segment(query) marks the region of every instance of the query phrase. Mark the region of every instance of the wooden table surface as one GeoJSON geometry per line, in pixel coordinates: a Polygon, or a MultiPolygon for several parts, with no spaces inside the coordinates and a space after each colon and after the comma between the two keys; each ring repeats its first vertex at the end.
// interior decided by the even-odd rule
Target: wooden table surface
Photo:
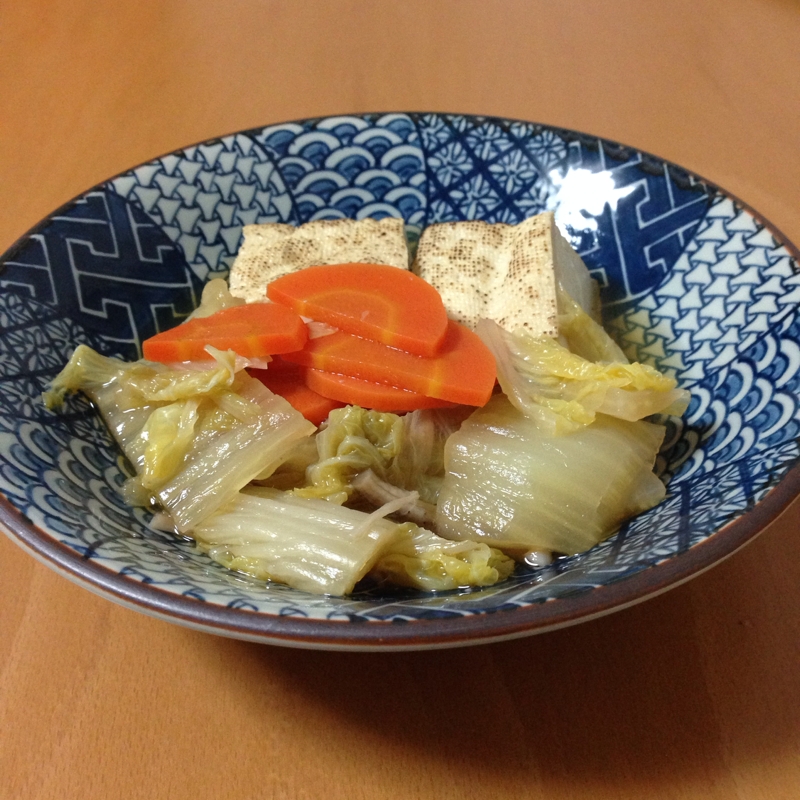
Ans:
{"type": "MultiPolygon", "coordinates": [[[[513,642],[461,650],[400,654],[338,654],[253,645],[194,632],[118,607],[55,575],[0,536],[0,799],[189,798],[443,798],[795,800],[800,794],[800,509],[797,502],[754,543],[708,573],[652,601],[588,624],[513,642]]],[[[5,0],[0,9],[0,251],[56,207],[97,182],[161,153],[213,136],[279,121],[332,113],[389,110],[461,111],[521,118],[584,130],[664,156],[729,189],[800,244],[800,3],[796,0],[572,0],[556,3],[539,0],[97,0],[5,0]]]]}

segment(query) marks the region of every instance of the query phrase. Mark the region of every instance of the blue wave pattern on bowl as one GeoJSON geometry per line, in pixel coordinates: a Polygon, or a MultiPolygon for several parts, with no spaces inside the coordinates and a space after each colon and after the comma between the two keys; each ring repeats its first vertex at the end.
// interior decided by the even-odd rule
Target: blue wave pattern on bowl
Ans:
{"type": "Polygon", "coordinates": [[[796,262],[758,221],[723,195],[675,167],[634,150],[569,132],[521,122],[450,115],[385,114],[307,120],[237,134],[167,155],[116,178],[52,217],[14,250],[0,277],[0,365],[4,391],[0,397],[0,488],[29,519],[75,553],[130,579],[218,605],[316,619],[404,621],[490,612],[568,596],[617,581],[683,552],[753,506],[799,458],[800,330],[796,308],[800,286],[796,262]],[[540,570],[521,570],[497,588],[434,595],[373,589],[348,599],[316,597],[231,574],[195,551],[191,543],[151,529],[148,511],[126,507],[117,493],[126,469],[98,418],[82,398],[71,398],[65,414],[51,415],[35,400],[78,342],[110,354],[136,358],[142,338],[176,323],[195,305],[205,280],[226,273],[238,249],[243,225],[259,222],[301,223],[311,219],[392,215],[404,218],[411,240],[431,222],[471,218],[513,223],[551,207],[601,284],[609,321],[631,356],[673,373],[693,389],[693,401],[684,423],[672,423],[667,473],[672,476],[667,500],[591,551],[540,570]]]}

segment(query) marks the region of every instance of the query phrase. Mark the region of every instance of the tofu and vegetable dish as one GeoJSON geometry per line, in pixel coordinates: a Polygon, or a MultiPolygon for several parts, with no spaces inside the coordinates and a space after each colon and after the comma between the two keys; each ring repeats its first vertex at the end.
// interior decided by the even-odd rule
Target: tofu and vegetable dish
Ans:
{"type": "Polygon", "coordinates": [[[93,402],[136,473],[123,485],[126,502],[155,509],[153,524],[190,538],[215,561],[234,571],[317,594],[347,595],[364,580],[432,591],[491,585],[509,576],[518,562],[541,566],[556,556],[581,553],[614,533],[623,521],[660,503],[666,488],[652,470],[666,430],[648,419],[657,414],[682,414],[689,394],[647,365],[631,363],[599,323],[599,293],[586,267],[557,228],[550,212],[511,226],[474,221],[433,224],[424,230],[411,266],[402,219],[317,221],[298,226],[248,225],[228,282],[216,278],[206,285],[199,307],[181,324],[143,342],[143,359],[129,364],[79,345],[43,399],[57,413],[67,392],[82,392],[93,402]]]}

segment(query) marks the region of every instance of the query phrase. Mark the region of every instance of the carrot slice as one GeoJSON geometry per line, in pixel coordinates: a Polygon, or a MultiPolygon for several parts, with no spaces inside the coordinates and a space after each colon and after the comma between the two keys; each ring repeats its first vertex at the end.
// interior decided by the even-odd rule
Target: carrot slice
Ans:
{"type": "Polygon", "coordinates": [[[429,357],[436,355],[445,337],[447,328],[447,314],[439,293],[433,286],[409,271],[385,265],[355,263],[325,266],[314,266],[280,277],[267,286],[267,296],[274,302],[284,304],[300,314],[333,326],[347,333],[369,339],[419,355],[429,357]]]}
{"type": "Polygon", "coordinates": [[[165,363],[211,359],[204,349],[207,344],[222,350],[231,349],[241,356],[255,358],[296,350],[304,346],[308,336],[306,325],[300,316],[285,306],[272,303],[255,303],[224,309],[204,318],[193,319],[147,339],[143,344],[144,359],[165,363]]]}
{"type": "Polygon", "coordinates": [[[274,373],[271,364],[269,370],[253,369],[248,370],[249,374],[261,381],[264,385],[274,393],[286,399],[293,408],[298,411],[308,420],[316,425],[320,425],[328,416],[333,409],[342,407],[344,403],[318,393],[306,385],[303,367],[292,364],[293,370],[283,369],[274,373]]]}
{"type": "Polygon", "coordinates": [[[347,404],[380,411],[403,412],[427,408],[451,407],[456,404],[385,384],[370,382],[346,376],[309,368],[305,370],[306,385],[315,392],[347,404]]]}
{"type": "Polygon", "coordinates": [[[425,358],[372,341],[340,332],[308,341],[303,349],[282,355],[284,359],[316,369],[373,382],[387,384],[434,398],[467,405],[483,406],[491,396],[496,378],[496,364],[492,354],[476,334],[460,324],[450,321],[440,355],[434,358],[425,358]]]}

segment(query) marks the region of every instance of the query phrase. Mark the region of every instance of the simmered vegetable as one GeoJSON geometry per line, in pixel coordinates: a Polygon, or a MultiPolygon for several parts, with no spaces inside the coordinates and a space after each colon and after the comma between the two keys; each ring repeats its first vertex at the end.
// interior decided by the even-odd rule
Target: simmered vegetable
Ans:
{"type": "Polygon", "coordinates": [[[269,392],[258,380],[249,377],[233,354],[218,354],[208,370],[171,370],[161,365],[144,362],[126,363],[100,355],[84,345],[79,346],[45,398],[51,408],[58,406],[67,391],[83,391],[96,404],[111,431],[138,473],[128,488],[128,496],[143,502],[154,496],[171,516],[178,531],[189,532],[228,502],[253,479],[269,475],[291,452],[297,440],[310,435],[316,429],[282,398],[269,392]]]}
{"type": "Polygon", "coordinates": [[[217,311],[208,316],[193,318],[176,327],[160,333],[144,341],[142,348],[144,357],[149,360],[168,364],[211,359],[205,348],[209,345],[222,350],[231,350],[244,358],[261,358],[298,349],[304,345],[308,337],[308,331],[301,317],[286,307],[270,303],[255,303],[247,305],[230,306],[217,311]]]}
{"type": "Polygon", "coordinates": [[[392,583],[430,591],[443,591],[465,586],[490,586],[509,576],[514,568],[513,560],[498,550],[482,543],[449,541],[425,529],[409,525],[405,526],[400,537],[392,543],[374,566],[373,575],[378,579],[392,583]]]}
{"type": "Polygon", "coordinates": [[[426,357],[436,356],[447,332],[447,315],[440,296],[432,286],[411,272],[384,265],[359,263],[312,267],[288,274],[270,283],[267,288],[267,295],[273,302],[285,305],[302,315],[335,326],[343,331],[426,357]]]}
{"type": "Polygon", "coordinates": [[[412,411],[420,409],[450,407],[453,403],[383,383],[378,383],[306,367],[303,374],[306,385],[315,392],[338,401],[342,404],[355,405],[374,410],[396,412],[412,411]]]}
{"type": "Polygon", "coordinates": [[[401,526],[382,517],[391,510],[372,515],[311,498],[302,498],[270,488],[252,487],[241,493],[221,512],[195,527],[193,535],[213,559],[232,569],[260,578],[281,581],[304,591],[341,595],[351,592],[356,583],[367,573],[383,551],[403,534],[401,526]]]}
{"type": "Polygon", "coordinates": [[[259,380],[271,391],[285,399],[308,420],[316,425],[320,425],[328,416],[333,409],[342,407],[344,403],[321,394],[306,382],[304,368],[292,364],[293,369],[273,369],[271,365],[268,369],[257,369],[249,370],[251,375],[259,380]]]}
{"type": "Polygon", "coordinates": [[[490,321],[484,320],[478,324],[478,333],[496,356],[500,386],[515,407],[535,420],[550,434],[567,433],[592,423],[599,412],[632,421],[660,412],[682,413],[688,402],[688,392],[677,388],[675,381],[645,364],[621,362],[593,362],[573,353],[556,340],[545,336],[534,337],[521,330],[511,335],[490,321]]]}
{"type": "Polygon", "coordinates": [[[448,435],[457,428],[464,414],[459,410],[422,410],[401,416],[349,406],[332,411],[327,424],[316,436],[318,459],[306,469],[306,485],[296,490],[297,494],[308,497],[321,497],[338,504],[345,503],[354,492],[353,478],[366,470],[372,470],[378,478],[406,491],[417,491],[425,502],[435,503],[444,469],[444,448],[448,435]]]}
{"type": "Polygon", "coordinates": [[[438,498],[437,531],[450,539],[482,541],[501,549],[515,551],[547,550],[568,554],[583,552],[611,534],[624,519],[653,507],[665,497],[665,486],[651,471],[666,429],[648,422],[628,422],[599,414],[594,423],[569,434],[554,436],[544,432],[536,420],[519,411],[503,395],[497,395],[485,408],[477,410],[447,442],[445,457],[446,472],[438,498]]]}
{"type": "Polygon", "coordinates": [[[496,377],[495,359],[490,351],[476,334],[456,322],[449,322],[446,337],[437,356],[426,358],[373,341],[341,332],[311,340],[300,351],[284,354],[284,359],[330,373],[337,373],[367,381],[385,384],[449,402],[480,406],[488,400],[494,388],[496,377]]]}

